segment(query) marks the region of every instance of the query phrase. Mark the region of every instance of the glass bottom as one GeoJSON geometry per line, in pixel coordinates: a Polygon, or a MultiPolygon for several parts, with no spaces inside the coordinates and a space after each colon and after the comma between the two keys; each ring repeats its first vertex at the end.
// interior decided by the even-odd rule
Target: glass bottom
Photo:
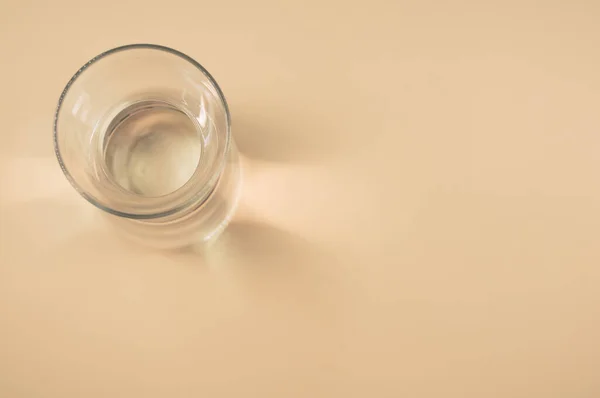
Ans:
{"type": "Polygon", "coordinates": [[[206,200],[182,211],[166,217],[146,220],[137,220],[119,217],[105,212],[105,214],[110,223],[114,225],[117,232],[128,239],[145,246],[160,249],[177,249],[191,247],[199,251],[208,248],[224,230],[231,220],[237,207],[242,189],[242,171],[236,146],[232,145],[228,154],[226,165],[214,190],[206,200]]]}
{"type": "Polygon", "coordinates": [[[152,100],[138,102],[130,105],[117,114],[108,127],[104,140],[103,160],[110,178],[127,191],[146,197],[159,197],[173,192],[184,185],[192,176],[198,166],[202,153],[202,134],[199,126],[184,112],[165,102],[152,100]]]}

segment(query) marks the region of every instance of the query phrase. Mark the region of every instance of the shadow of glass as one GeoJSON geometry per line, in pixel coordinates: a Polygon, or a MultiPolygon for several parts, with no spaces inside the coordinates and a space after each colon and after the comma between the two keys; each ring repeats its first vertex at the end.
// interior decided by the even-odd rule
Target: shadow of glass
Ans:
{"type": "Polygon", "coordinates": [[[248,298],[256,300],[269,307],[275,307],[314,314],[320,314],[323,320],[332,321],[336,318],[340,289],[331,289],[342,282],[332,266],[335,259],[327,249],[292,233],[262,223],[242,222],[233,222],[205,256],[206,263],[212,268],[225,269],[235,276],[239,288],[243,289],[248,298]]]}
{"type": "Polygon", "coordinates": [[[228,250],[235,260],[250,263],[262,270],[273,268],[280,268],[279,261],[285,260],[287,267],[295,267],[302,263],[308,258],[314,259],[324,254],[320,251],[318,246],[294,234],[263,223],[246,221],[232,223],[221,238],[212,249],[216,252],[228,250]]]}
{"type": "Polygon", "coordinates": [[[298,109],[279,109],[275,112],[265,109],[260,112],[251,113],[247,111],[234,112],[232,126],[233,136],[240,151],[244,156],[253,159],[276,162],[308,162],[317,161],[336,154],[340,151],[342,144],[341,140],[332,133],[336,131],[326,124],[325,119],[316,114],[306,113],[298,109]]]}

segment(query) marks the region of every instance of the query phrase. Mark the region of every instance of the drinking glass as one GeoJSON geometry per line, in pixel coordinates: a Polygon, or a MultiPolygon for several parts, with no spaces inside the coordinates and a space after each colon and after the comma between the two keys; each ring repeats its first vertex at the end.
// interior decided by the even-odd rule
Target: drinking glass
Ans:
{"type": "Polygon", "coordinates": [[[60,97],[54,120],[54,149],[64,175],[83,198],[101,210],[127,236],[156,247],[172,248],[211,242],[222,232],[233,214],[240,193],[241,179],[238,155],[230,132],[230,115],[226,100],[217,83],[204,67],[188,56],[171,48],[150,44],[133,44],[112,49],[93,58],[77,71],[66,86],[60,97]]]}

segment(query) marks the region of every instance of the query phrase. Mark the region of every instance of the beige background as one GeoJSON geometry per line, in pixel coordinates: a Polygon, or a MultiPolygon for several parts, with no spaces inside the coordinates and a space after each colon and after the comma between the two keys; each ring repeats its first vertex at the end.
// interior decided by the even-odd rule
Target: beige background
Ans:
{"type": "Polygon", "coordinates": [[[29,2],[1,0],[0,7],[0,112],[0,397],[17,397],[545,397],[593,398],[600,395],[600,4],[596,1],[354,1],[210,1],[29,2]],[[168,254],[148,251],[117,240],[89,204],[75,194],[59,171],[51,146],[51,124],[58,95],[77,67],[107,48],[134,42],[160,43],[186,52],[207,67],[220,83],[232,108],[234,135],[245,158],[246,176],[242,209],[232,226],[205,259],[191,253],[168,254]]]}

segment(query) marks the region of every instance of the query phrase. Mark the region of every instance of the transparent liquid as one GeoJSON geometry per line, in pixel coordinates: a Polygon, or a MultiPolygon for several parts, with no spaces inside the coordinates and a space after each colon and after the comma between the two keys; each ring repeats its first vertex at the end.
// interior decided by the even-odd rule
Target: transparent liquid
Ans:
{"type": "Polygon", "coordinates": [[[158,101],[143,101],[131,105],[119,112],[109,125],[104,140],[104,160],[110,177],[123,188],[133,193],[148,197],[156,197],[166,195],[181,187],[191,178],[199,164],[203,150],[202,132],[200,126],[184,112],[167,103],[158,101]]]}

